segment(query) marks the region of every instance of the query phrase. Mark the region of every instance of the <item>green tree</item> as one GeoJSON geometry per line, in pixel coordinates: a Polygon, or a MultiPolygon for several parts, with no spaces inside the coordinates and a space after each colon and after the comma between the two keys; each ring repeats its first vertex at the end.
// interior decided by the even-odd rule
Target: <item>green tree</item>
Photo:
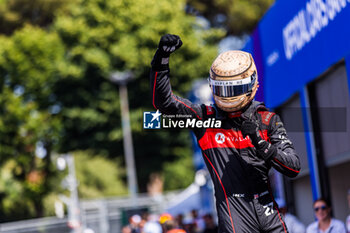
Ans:
{"type": "Polygon", "coordinates": [[[51,161],[51,154],[54,150],[54,146],[61,136],[61,120],[52,112],[55,105],[55,97],[50,93],[55,80],[59,78],[58,68],[64,66],[64,48],[57,34],[45,32],[41,29],[28,26],[17,32],[10,38],[0,37],[0,156],[0,164],[13,174],[5,180],[6,176],[0,178],[6,184],[13,178],[12,184],[22,184],[16,195],[5,185],[0,187],[0,207],[3,213],[7,213],[8,218],[36,216],[43,216],[44,212],[43,201],[46,196],[56,188],[55,182],[56,172],[51,161]],[[33,212],[28,208],[17,208],[25,205],[32,206],[33,212]],[[37,149],[42,149],[41,157],[38,157],[37,149]],[[9,201],[12,197],[13,202],[9,201]]]}
{"type": "Polygon", "coordinates": [[[45,27],[49,26],[52,22],[57,11],[65,12],[71,2],[74,2],[74,0],[34,0],[29,1],[25,0],[0,0],[0,33],[10,35],[16,30],[21,28],[27,24],[36,25],[41,27],[45,27]]]}
{"type": "Polygon", "coordinates": [[[251,33],[256,26],[259,21],[274,1],[275,0],[203,0],[188,0],[188,11],[191,13],[203,15],[207,19],[208,19],[213,26],[217,26],[225,28],[225,29],[229,35],[238,35],[247,34],[251,33]]]}
{"type": "Polygon", "coordinates": [[[110,159],[103,156],[99,156],[95,155],[88,151],[76,151],[74,153],[76,172],[79,183],[78,189],[80,198],[99,198],[115,196],[126,195],[127,191],[125,184],[123,182],[125,174],[125,171],[121,165],[120,159],[110,159]],[[88,163],[85,161],[89,161],[88,163]]]}

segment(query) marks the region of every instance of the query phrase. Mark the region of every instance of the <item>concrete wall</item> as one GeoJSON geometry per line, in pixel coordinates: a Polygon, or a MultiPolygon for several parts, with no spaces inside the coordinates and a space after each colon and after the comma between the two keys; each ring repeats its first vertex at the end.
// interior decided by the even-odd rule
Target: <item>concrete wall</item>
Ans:
{"type": "Polygon", "coordinates": [[[305,175],[293,181],[294,191],[295,202],[296,214],[297,216],[305,225],[306,226],[311,223],[315,220],[312,206],[313,202],[310,180],[309,175],[305,175]]]}

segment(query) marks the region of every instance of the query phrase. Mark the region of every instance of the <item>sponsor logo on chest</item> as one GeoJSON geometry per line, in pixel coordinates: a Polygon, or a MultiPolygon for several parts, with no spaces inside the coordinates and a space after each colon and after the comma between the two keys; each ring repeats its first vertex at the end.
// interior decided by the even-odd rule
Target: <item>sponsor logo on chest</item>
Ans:
{"type": "Polygon", "coordinates": [[[225,135],[224,133],[220,132],[216,133],[215,136],[215,141],[220,144],[222,144],[226,142],[250,142],[249,136],[248,136],[245,138],[244,139],[240,131],[237,132],[233,131],[230,133],[225,135]]]}

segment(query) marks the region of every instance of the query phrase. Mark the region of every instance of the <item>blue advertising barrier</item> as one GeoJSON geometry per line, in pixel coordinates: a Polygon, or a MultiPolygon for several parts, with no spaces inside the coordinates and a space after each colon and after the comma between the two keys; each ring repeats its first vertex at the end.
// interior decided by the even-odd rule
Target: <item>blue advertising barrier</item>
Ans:
{"type": "Polygon", "coordinates": [[[260,80],[263,86],[264,100],[268,107],[277,107],[287,100],[295,93],[303,89],[304,86],[324,72],[335,63],[346,57],[350,54],[350,44],[348,41],[350,37],[350,28],[348,24],[350,21],[350,0],[298,0],[292,1],[278,0],[270,9],[258,25],[257,32],[253,33],[252,38],[242,50],[252,51],[254,58],[263,64],[258,73],[262,73],[263,81],[260,80]]]}
{"type": "Polygon", "coordinates": [[[251,52],[257,64],[260,85],[263,90],[260,96],[268,107],[275,108],[287,101],[290,97],[296,93],[300,95],[304,123],[310,173],[310,178],[314,200],[321,195],[313,132],[310,120],[310,113],[306,111],[309,104],[306,85],[321,75],[334,64],[344,59],[348,74],[348,83],[350,89],[350,45],[349,41],[350,35],[350,0],[297,0],[293,1],[277,0],[263,18],[242,50],[251,52]]]}

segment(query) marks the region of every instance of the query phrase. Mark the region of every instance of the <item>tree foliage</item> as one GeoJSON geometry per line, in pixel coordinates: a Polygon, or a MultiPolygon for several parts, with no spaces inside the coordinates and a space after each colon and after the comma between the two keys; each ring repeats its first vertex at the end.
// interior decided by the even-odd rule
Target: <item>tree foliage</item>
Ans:
{"type": "Polygon", "coordinates": [[[192,13],[201,15],[210,21],[213,26],[225,28],[228,35],[236,35],[249,34],[254,29],[261,18],[274,1],[275,0],[203,0],[188,0],[188,11],[192,13]]]}
{"type": "Polygon", "coordinates": [[[76,167],[76,172],[79,183],[78,189],[80,198],[99,198],[115,196],[122,195],[126,195],[127,193],[126,185],[123,183],[125,171],[122,165],[121,167],[120,159],[109,159],[103,156],[97,156],[88,151],[76,151],[74,155],[76,167]]]}
{"type": "Polygon", "coordinates": [[[54,16],[57,11],[66,11],[72,1],[64,0],[33,0],[29,1],[25,0],[0,0],[0,33],[7,34],[12,34],[16,30],[21,28],[27,24],[36,25],[41,27],[45,27],[50,25],[54,19],[54,16]]]}
{"type": "MultiPolygon", "coordinates": [[[[42,201],[55,185],[53,181],[56,173],[51,162],[51,155],[54,145],[59,139],[62,125],[60,119],[52,114],[50,110],[54,103],[54,97],[50,94],[53,84],[58,77],[56,64],[60,64],[64,54],[64,48],[57,35],[53,33],[48,33],[38,28],[26,27],[16,33],[10,38],[1,38],[0,47],[0,139],[1,143],[0,150],[0,166],[8,161],[12,161],[8,167],[14,179],[14,183],[19,182],[23,185],[17,194],[19,199],[6,209],[13,209],[15,216],[27,216],[24,208],[18,208],[18,204],[28,201],[33,207],[36,216],[42,216],[44,212],[42,201]],[[42,159],[36,156],[38,147],[43,150],[42,159]]],[[[5,185],[0,188],[0,192],[4,195],[9,191],[5,185]]]]}

